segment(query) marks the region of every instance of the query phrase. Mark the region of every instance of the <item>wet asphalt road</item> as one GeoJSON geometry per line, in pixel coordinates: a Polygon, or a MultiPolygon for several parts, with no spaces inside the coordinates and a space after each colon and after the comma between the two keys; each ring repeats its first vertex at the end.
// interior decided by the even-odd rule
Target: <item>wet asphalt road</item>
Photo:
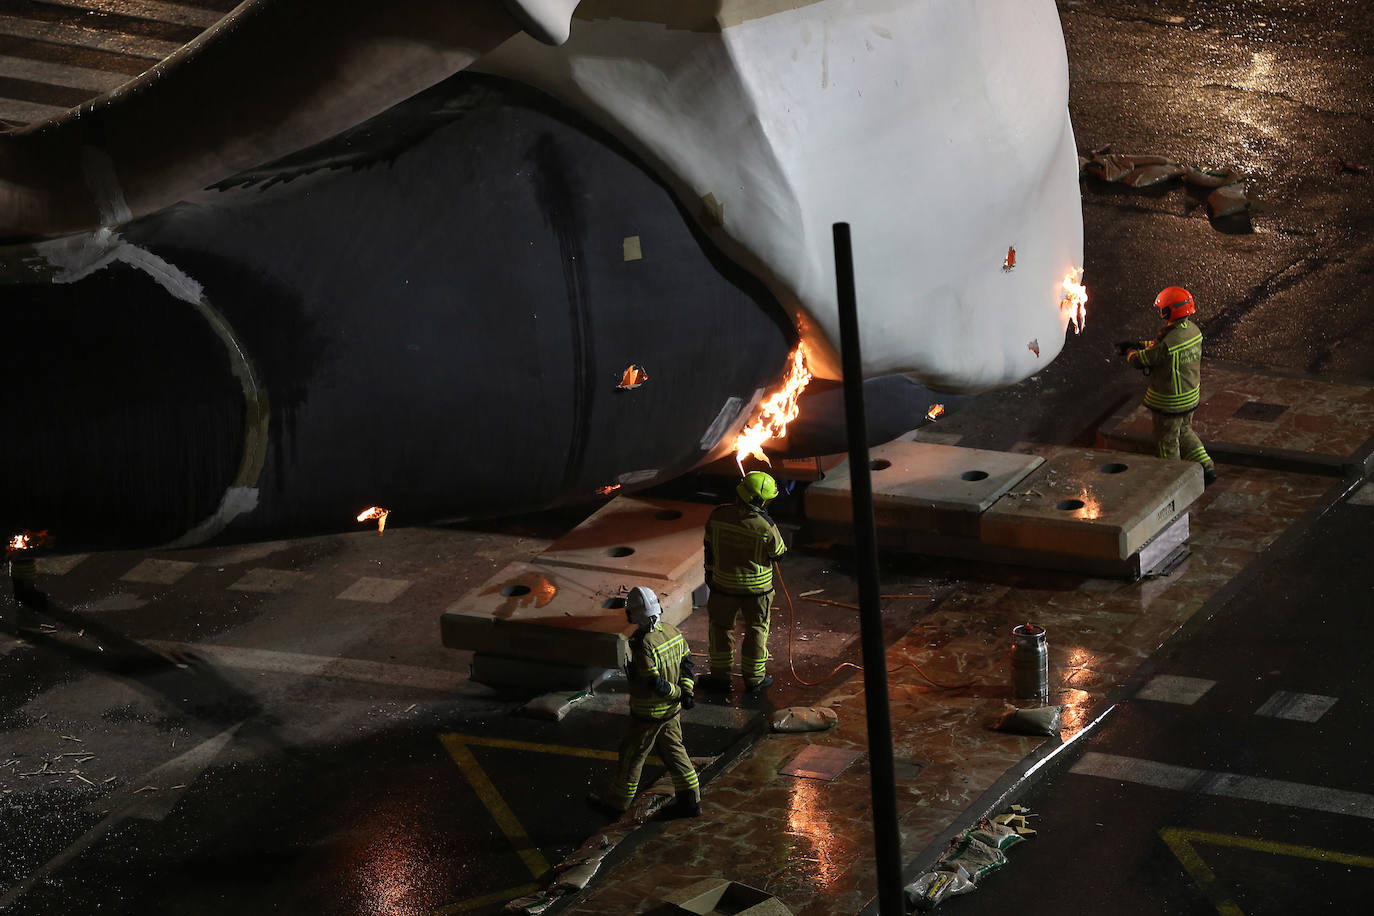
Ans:
{"type": "Polygon", "coordinates": [[[1374,709],[1369,690],[1368,612],[1374,605],[1374,569],[1351,544],[1367,545],[1374,522],[1374,487],[1366,485],[1353,502],[1343,500],[1308,530],[1280,540],[1274,561],[1248,579],[1202,623],[1196,617],[1186,638],[1174,640],[1141,671],[1138,691],[1123,700],[1098,728],[1055,759],[1055,772],[1015,800],[1033,811],[1037,836],[1008,850],[1008,863],[968,895],[950,898],[939,909],[951,916],[1016,912],[1031,914],[1234,914],[1349,913],[1365,910],[1374,880],[1374,780],[1369,769],[1367,724],[1374,709]]]}
{"type": "MultiPolygon", "coordinates": [[[[49,587],[83,616],[22,648],[0,635],[0,836],[0,887],[20,892],[6,914],[197,912],[419,913],[497,911],[482,898],[531,884],[531,869],[459,768],[441,736],[493,731],[546,749],[471,748],[499,798],[529,797],[514,815],[549,861],[578,844],[596,822],[577,800],[609,764],[563,754],[551,769],[547,747],[613,749],[621,722],[594,714],[565,728],[510,717],[515,701],[453,686],[467,659],[439,646],[435,617],[451,598],[575,524],[576,513],[557,514],[469,531],[389,529],[385,539],[355,535],[179,553],[196,568],[167,586],[120,579],[143,555],[97,554],[49,587]],[[289,656],[200,660],[137,649],[155,642],[197,645],[233,630],[235,643],[289,656]],[[401,605],[340,602],[334,597],[361,575],[413,582],[401,605]],[[252,565],[300,573],[285,592],[244,592],[232,587],[252,565]],[[106,818],[120,804],[170,792],[183,793],[157,817],[106,818]],[[222,736],[228,750],[208,769],[181,756],[222,736]],[[422,687],[379,683],[403,665],[422,687]],[[45,763],[80,772],[30,776],[45,763]],[[383,666],[340,669],[337,658],[383,666]]],[[[1138,391],[1138,380],[1112,360],[1111,341],[1154,332],[1148,304],[1161,286],[1181,283],[1197,294],[1210,357],[1331,376],[1374,376],[1374,174],[1350,167],[1374,167],[1373,9],[1358,3],[1063,2],[1059,5],[1069,46],[1072,112],[1081,150],[1168,154],[1191,165],[1241,168],[1259,201],[1250,218],[1213,222],[1183,188],[1140,191],[1084,183],[1089,326],[1044,373],[1013,388],[980,396],[939,426],[971,447],[1006,448],[1019,441],[1090,443],[1097,423],[1138,391]]],[[[1217,681],[1194,707],[1130,699],[1082,750],[1215,771],[1265,774],[1299,784],[1374,793],[1359,766],[1369,747],[1358,735],[1369,710],[1358,689],[1360,610],[1371,540],[1368,506],[1338,508],[1300,543],[1316,565],[1276,565],[1196,633],[1203,642],[1157,662],[1153,672],[1217,681]],[[1318,723],[1258,720],[1253,712],[1277,688],[1338,698],[1318,723]]],[[[976,894],[947,903],[951,912],[1042,906],[1033,912],[1214,912],[1216,902],[1159,835],[1164,826],[1374,856],[1344,817],[1110,781],[1064,771],[1027,802],[1041,814],[1042,839],[1012,851],[1012,863],[976,894]]],[[[1295,856],[1200,841],[1195,847],[1242,911],[1313,912],[1314,893],[1338,899],[1361,878],[1295,856]]],[[[849,637],[815,606],[801,625],[815,636],[808,672],[852,653],[849,637]]],[[[828,585],[844,568],[820,555],[792,590],[828,585]]],[[[935,585],[946,570],[938,563],[889,572],[895,582],[935,585]]],[[[916,606],[889,621],[895,631],[918,617],[916,606]]]]}

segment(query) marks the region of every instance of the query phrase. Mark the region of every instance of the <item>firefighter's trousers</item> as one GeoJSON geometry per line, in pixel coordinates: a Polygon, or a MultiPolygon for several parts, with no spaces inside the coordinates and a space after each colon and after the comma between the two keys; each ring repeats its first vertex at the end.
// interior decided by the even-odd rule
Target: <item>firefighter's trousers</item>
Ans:
{"type": "Polygon", "coordinates": [[[696,800],[700,798],[698,777],[683,743],[680,715],[676,713],[664,720],[649,720],[631,716],[628,730],[620,746],[617,774],[613,783],[610,800],[622,810],[628,809],[638,791],[639,781],[644,764],[651,751],[656,750],[670,772],[676,793],[691,792],[696,800]]]}
{"type": "Polygon", "coordinates": [[[1198,462],[1206,469],[1212,469],[1214,465],[1201,441],[1192,428],[1192,412],[1176,415],[1169,415],[1152,411],[1153,423],[1153,434],[1157,455],[1162,458],[1179,459],[1198,462]]]}
{"type": "Polygon", "coordinates": [[[712,676],[728,680],[734,663],[734,631],[737,618],[743,613],[745,633],[741,649],[741,669],[746,686],[753,687],[761,683],[765,675],[768,656],[767,644],[770,624],[770,614],[774,596],[773,591],[757,595],[731,595],[711,590],[708,602],[708,623],[710,669],[712,676]]]}

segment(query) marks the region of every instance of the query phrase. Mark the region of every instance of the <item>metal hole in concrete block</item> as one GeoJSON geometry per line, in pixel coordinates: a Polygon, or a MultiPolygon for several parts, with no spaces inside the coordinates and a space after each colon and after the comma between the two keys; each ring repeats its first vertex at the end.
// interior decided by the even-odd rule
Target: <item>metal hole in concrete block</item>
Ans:
{"type": "Polygon", "coordinates": [[[516,597],[528,594],[532,591],[529,586],[518,584],[513,584],[504,587],[500,590],[500,594],[505,597],[516,597]]]}
{"type": "Polygon", "coordinates": [[[1057,502],[1054,508],[1064,511],[1071,511],[1084,508],[1085,502],[1079,499],[1066,499],[1057,502]]]}
{"type": "Polygon", "coordinates": [[[635,548],[623,545],[609,548],[605,551],[607,556],[619,558],[627,557],[635,553],[635,548]]]}
{"type": "Polygon", "coordinates": [[[627,602],[625,597],[612,597],[603,601],[601,606],[606,609],[625,609],[627,602]]]}
{"type": "Polygon", "coordinates": [[[816,779],[831,780],[861,756],[861,752],[842,748],[819,745],[808,745],[795,754],[788,763],[779,769],[779,774],[816,779]]]}
{"type": "Polygon", "coordinates": [[[1121,463],[1114,462],[1101,465],[1098,470],[1106,474],[1115,474],[1124,472],[1128,469],[1128,465],[1121,463]]]}
{"type": "Polygon", "coordinates": [[[870,462],[870,469],[874,471],[879,471],[887,469],[891,467],[891,462],[885,459],[875,459],[870,462]]]}
{"type": "Polygon", "coordinates": [[[980,470],[972,470],[961,473],[960,478],[965,481],[978,481],[987,479],[989,476],[988,472],[980,470]]]}

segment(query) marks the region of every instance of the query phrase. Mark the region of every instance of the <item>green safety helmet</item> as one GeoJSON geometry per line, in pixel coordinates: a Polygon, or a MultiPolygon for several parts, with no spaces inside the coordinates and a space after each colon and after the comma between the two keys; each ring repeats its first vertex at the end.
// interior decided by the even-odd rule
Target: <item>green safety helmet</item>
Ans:
{"type": "Polygon", "coordinates": [[[778,496],[778,491],[775,481],[769,474],[761,471],[750,471],[736,487],[736,492],[740,500],[749,504],[762,506],[778,496]]]}

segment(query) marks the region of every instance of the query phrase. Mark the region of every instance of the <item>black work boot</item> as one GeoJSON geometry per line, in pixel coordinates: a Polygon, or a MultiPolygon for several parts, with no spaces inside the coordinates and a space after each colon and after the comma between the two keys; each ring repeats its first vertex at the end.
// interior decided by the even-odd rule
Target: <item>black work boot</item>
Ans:
{"type": "Polygon", "coordinates": [[[700,816],[701,812],[700,799],[694,791],[677,791],[675,801],[664,809],[665,816],[672,818],[692,818],[700,816]]]}
{"type": "Polygon", "coordinates": [[[774,678],[770,675],[765,675],[761,682],[757,684],[747,686],[745,691],[747,696],[756,697],[772,685],[774,678]]]}

